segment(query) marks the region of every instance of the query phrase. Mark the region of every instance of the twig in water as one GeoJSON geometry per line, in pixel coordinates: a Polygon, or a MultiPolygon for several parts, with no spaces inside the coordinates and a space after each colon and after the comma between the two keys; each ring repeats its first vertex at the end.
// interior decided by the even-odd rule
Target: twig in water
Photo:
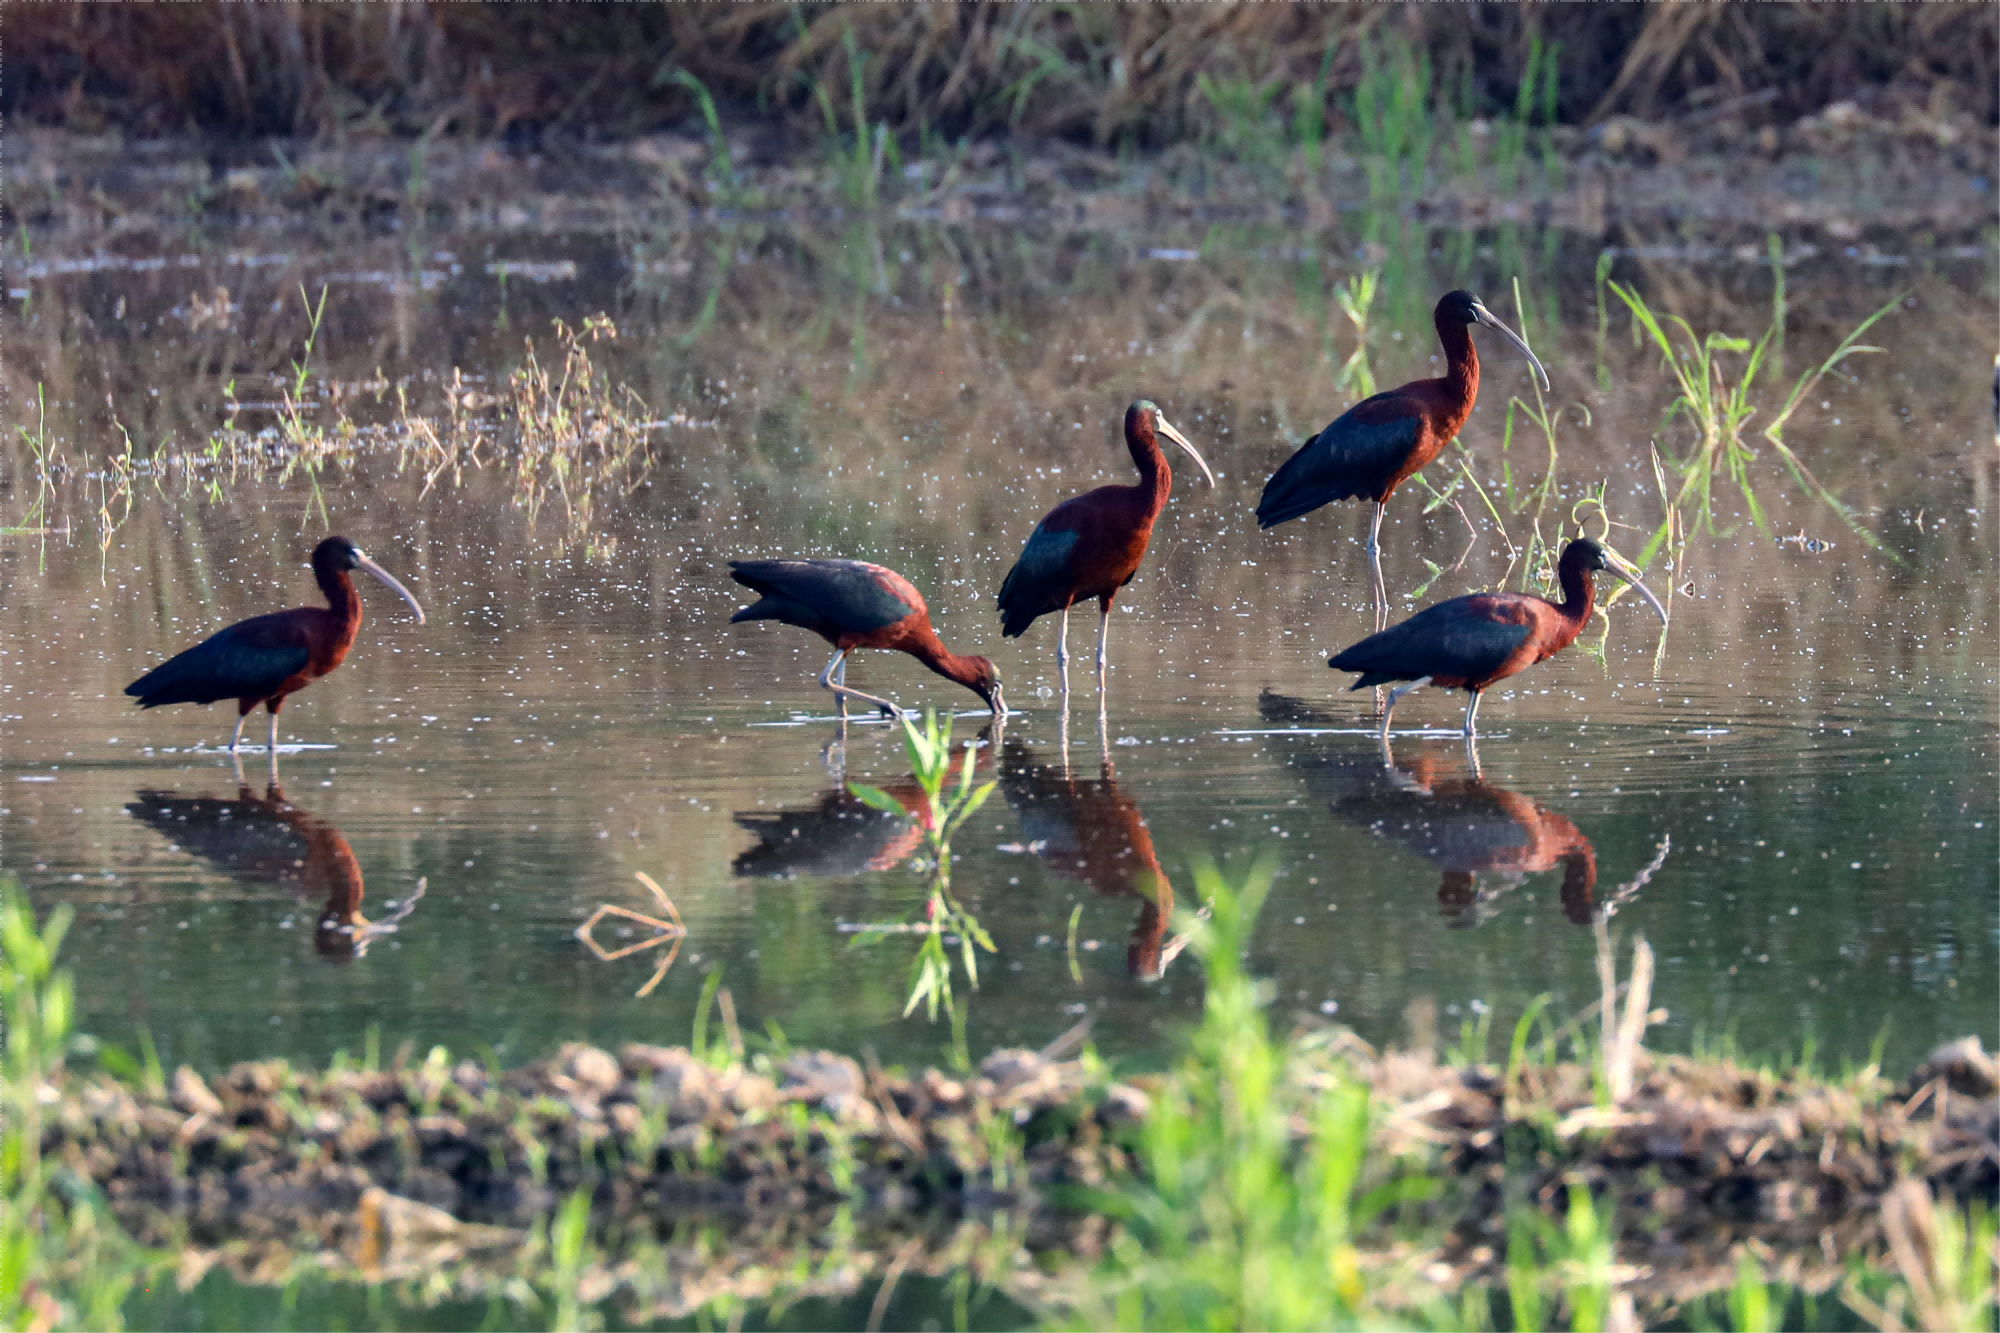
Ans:
{"type": "MultiPolygon", "coordinates": [[[[673,902],[653,879],[641,871],[634,875],[659,901],[668,919],[664,920],[615,904],[600,904],[574,934],[602,961],[613,961],[670,941],[672,946],[663,957],[651,977],[635,994],[635,998],[643,998],[657,986],[673,963],[688,932],[673,902]],[[595,925],[609,915],[654,927],[660,933],[637,943],[608,951],[595,941],[592,931],[595,925]]],[[[733,1030],[733,1006],[725,1015],[725,1023],[733,1030]]],[[[732,1038],[732,1046],[740,1046],[740,1034],[732,1038]]]]}

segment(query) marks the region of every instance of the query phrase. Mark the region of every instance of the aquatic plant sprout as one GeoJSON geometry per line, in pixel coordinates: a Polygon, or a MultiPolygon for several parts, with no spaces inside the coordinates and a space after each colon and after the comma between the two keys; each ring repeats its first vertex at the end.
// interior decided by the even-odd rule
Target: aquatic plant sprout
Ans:
{"type": "MultiPolygon", "coordinates": [[[[898,716],[908,757],[927,804],[918,818],[929,853],[927,871],[931,889],[923,910],[924,921],[913,929],[920,937],[904,1017],[923,1003],[930,1021],[935,1022],[940,1006],[959,1024],[952,986],[951,960],[946,948],[947,935],[957,939],[959,960],[973,989],[978,989],[978,951],[997,952],[991,935],[951,892],[951,838],[994,792],[996,781],[973,786],[977,742],[968,742],[959,756],[957,783],[946,793],[953,757],[952,716],[927,709],[919,722],[906,711],[898,716]]],[[[884,791],[867,783],[849,782],[848,790],[871,808],[897,818],[911,817],[902,803],[884,791]]],[[[892,933],[890,928],[880,927],[858,931],[857,944],[892,933]]]]}
{"type": "MultiPolygon", "coordinates": [[[[1682,317],[1669,314],[1664,322],[1636,292],[1611,280],[1606,285],[1627,306],[1635,323],[1655,345],[1678,390],[1662,421],[1663,429],[1679,418],[1695,430],[1695,447],[1676,463],[1684,478],[1672,507],[1693,506],[1702,523],[1713,531],[1713,485],[1718,474],[1736,486],[1755,527],[1768,534],[1769,523],[1749,473],[1757,454],[1743,438],[1744,427],[1759,409],[1752,396],[1768,355],[1782,337],[1786,309],[1782,280],[1775,289],[1772,321],[1755,341],[1715,331],[1701,337],[1682,317]],[[1723,359],[1727,355],[1746,356],[1732,385],[1723,359]],[[1669,334],[1669,325],[1680,333],[1679,343],[1669,334]]],[[[1907,298],[1902,292],[1858,324],[1818,366],[1802,375],[1763,433],[1795,479],[1871,546],[1884,549],[1876,536],[1810,472],[1781,438],[1783,428],[1811,388],[1849,356],[1885,350],[1859,343],[1860,336],[1907,298]]],[[[1643,564],[1669,535],[1665,520],[1640,559],[1643,564]]]]}

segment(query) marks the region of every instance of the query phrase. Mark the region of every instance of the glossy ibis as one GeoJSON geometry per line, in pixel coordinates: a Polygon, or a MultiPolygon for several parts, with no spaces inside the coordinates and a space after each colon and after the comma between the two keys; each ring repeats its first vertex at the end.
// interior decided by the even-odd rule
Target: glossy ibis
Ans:
{"type": "Polygon", "coordinates": [[[180,703],[208,704],[231,697],[238,702],[239,716],[229,748],[235,754],[247,716],[262,702],[270,716],[270,754],[276,759],[278,714],[287,696],[341,666],[355,642],[362,619],[362,605],[349,571],[363,569],[401,596],[422,625],[425,615],[411,592],[345,537],[331,536],[318,543],[310,558],[315,580],[330,604],[326,608],[304,607],[255,617],[235,623],[165,662],[125,688],[142,709],[180,703]]]}
{"type": "Polygon", "coordinates": [[[1523,352],[1547,389],[1546,371],[1526,342],[1495,317],[1473,293],[1457,289],[1442,296],[1434,310],[1434,324],[1447,358],[1447,372],[1443,377],[1417,380],[1362,400],[1306,442],[1266,482],[1257,510],[1259,526],[1268,529],[1338,500],[1364,498],[1375,502],[1367,545],[1374,588],[1377,631],[1387,623],[1388,601],[1380,563],[1379,532],[1386,504],[1396,487],[1436,458],[1468,419],[1478,394],[1480,367],[1469,329],[1476,323],[1497,331],[1523,352]]]}
{"type": "Polygon", "coordinates": [[[1531,594],[1498,592],[1461,596],[1430,606],[1395,626],[1372,635],[1329,659],[1331,668],[1361,673],[1351,690],[1403,680],[1413,682],[1392,690],[1383,712],[1382,733],[1386,738],[1394,706],[1403,696],[1426,684],[1470,692],[1463,733],[1472,737],[1482,690],[1565,649],[1579,635],[1594,607],[1593,571],[1606,570],[1628,581],[1665,621],[1666,609],[1644,584],[1633,566],[1592,539],[1578,537],[1563,550],[1556,570],[1563,599],[1559,604],[1531,594]]]}
{"type": "Polygon", "coordinates": [[[836,696],[841,718],[846,718],[848,696],[875,706],[892,719],[902,715],[896,704],[845,686],[846,657],[857,647],[904,651],[936,673],[965,687],[982,698],[997,719],[1007,712],[994,664],[983,656],[958,656],[944,646],[931,624],[924,598],[909,581],[890,569],[863,561],[827,559],[771,559],[730,561],[732,579],[762,595],[758,601],[735,612],[730,622],[770,619],[814,632],[832,644],[836,651],[817,681],[836,696]]]}
{"type": "Polygon", "coordinates": [[[1002,790],[1019,819],[1029,847],[1057,874],[1087,884],[1101,896],[1137,898],[1141,904],[1128,944],[1127,970],[1136,980],[1159,980],[1177,948],[1167,941],[1166,930],[1174,909],[1174,891],[1158,860],[1146,821],[1133,799],[1121,789],[1109,755],[1102,756],[1096,781],[1073,777],[1066,759],[1060,767],[1040,762],[1034,752],[1017,742],[1004,742],[1000,774],[1002,790]]]}
{"type": "Polygon", "coordinates": [[[1061,613],[1057,656],[1061,688],[1068,691],[1066,634],[1069,610],[1075,603],[1095,596],[1100,608],[1097,666],[1101,689],[1105,669],[1109,611],[1119,590],[1136,575],[1171,488],[1171,474],[1158,438],[1163,435],[1187,451],[1212,489],[1215,478],[1201,455],[1150,400],[1138,400],[1128,407],[1124,420],[1126,443],[1141,477],[1137,485],[1107,485],[1061,503],[1038,523],[999,591],[998,602],[1005,637],[1020,637],[1040,615],[1061,613]]]}

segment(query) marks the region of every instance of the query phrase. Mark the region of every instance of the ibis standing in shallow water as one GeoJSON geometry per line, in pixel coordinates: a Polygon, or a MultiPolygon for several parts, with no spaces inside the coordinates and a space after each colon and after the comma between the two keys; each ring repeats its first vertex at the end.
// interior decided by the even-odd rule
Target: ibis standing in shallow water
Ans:
{"type": "Polygon", "coordinates": [[[1402,697],[1426,684],[1470,692],[1463,733],[1472,738],[1482,690],[1569,647],[1587,622],[1594,606],[1593,571],[1606,570],[1628,581],[1665,621],[1666,609],[1645,585],[1634,567],[1593,540],[1579,537],[1564,548],[1556,570],[1563,599],[1560,604],[1526,593],[1481,593],[1458,597],[1430,606],[1395,626],[1371,635],[1328,660],[1331,668],[1362,673],[1350,690],[1400,681],[1413,682],[1390,691],[1383,713],[1382,734],[1386,742],[1393,708],[1402,697]]]}
{"type": "Polygon", "coordinates": [[[1101,691],[1105,672],[1109,613],[1118,591],[1134,577],[1146,553],[1154,524],[1167,502],[1172,478],[1159,438],[1163,434],[1191,456],[1212,489],[1215,477],[1198,451],[1150,400],[1138,400],[1128,407],[1124,420],[1126,443],[1141,477],[1137,485],[1107,485],[1061,503],[1039,522],[998,592],[1004,637],[1020,637],[1038,617],[1051,613],[1061,614],[1057,656],[1062,691],[1068,693],[1066,636],[1069,610],[1075,603],[1095,596],[1101,613],[1096,662],[1101,691]]]}
{"type": "Polygon", "coordinates": [[[310,559],[316,582],[329,603],[328,608],[304,607],[255,617],[233,624],[157,667],[124,689],[143,709],[178,703],[208,704],[231,697],[237,701],[240,715],[229,747],[232,754],[239,749],[244,720],[262,702],[270,716],[269,753],[276,764],[278,714],[286,697],[340,666],[355,643],[362,618],[362,604],[349,572],[363,569],[405,599],[421,626],[426,617],[410,591],[345,537],[332,535],[319,543],[310,559]]]}
{"type": "Polygon", "coordinates": [[[1007,712],[994,664],[987,657],[955,655],[941,642],[930,621],[925,599],[908,580],[890,569],[864,561],[829,559],[769,559],[730,561],[732,579],[761,594],[760,600],[735,612],[730,622],[771,619],[819,634],[837,650],[817,680],[837,697],[841,719],[846,717],[849,696],[875,706],[891,718],[902,713],[894,703],[844,686],[846,658],[856,648],[888,649],[908,653],[936,673],[979,694],[998,719],[1007,712]]]}
{"type": "Polygon", "coordinates": [[[1473,293],[1456,289],[1441,298],[1434,310],[1434,324],[1448,363],[1444,377],[1418,380],[1368,398],[1353,406],[1297,450],[1266,483],[1256,512],[1260,527],[1267,529],[1335,501],[1361,497],[1375,502],[1367,546],[1372,572],[1377,631],[1387,623],[1388,600],[1380,563],[1379,532],[1386,504],[1396,487],[1434,460],[1469,418],[1477,396],[1481,368],[1468,330],[1476,323],[1497,331],[1522,351],[1547,389],[1547,373],[1526,342],[1495,317],[1473,293]]]}

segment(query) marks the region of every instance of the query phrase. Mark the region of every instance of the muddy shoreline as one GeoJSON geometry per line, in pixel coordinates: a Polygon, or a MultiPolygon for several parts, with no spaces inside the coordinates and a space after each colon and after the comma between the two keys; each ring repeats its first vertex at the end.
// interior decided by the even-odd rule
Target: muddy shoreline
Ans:
{"type": "MultiPolygon", "coordinates": [[[[282,1281],[298,1270],[371,1281],[442,1274],[442,1287],[464,1294],[537,1261],[548,1217],[579,1190],[591,1200],[591,1233],[605,1247],[595,1284],[637,1296],[635,1253],[698,1227],[733,1253],[823,1248],[835,1218],[848,1218],[853,1248],[876,1256],[849,1273],[948,1270],[998,1235],[1004,1252],[1091,1259],[1110,1225],[1087,1204],[1089,1192],[1130,1178],[1136,1134],[1160,1075],[1117,1081],[1081,1061],[997,1051],[971,1077],[886,1071],[825,1051],[710,1064],[685,1049],[630,1045],[616,1054],[574,1044],[552,1057],[506,1073],[441,1056],[380,1071],[301,1071],[281,1062],[242,1063],[211,1082],[185,1066],[149,1090],[100,1075],[68,1075],[44,1090],[47,1162],[101,1188],[120,1220],[140,1241],[181,1251],[184,1285],[218,1265],[250,1282],[282,1281]]],[[[1426,1214],[1448,1237],[1429,1268],[1452,1284],[1499,1277],[1510,1201],[1560,1214],[1577,1182],[1616,1212],[1636,1294],[1666,1301],[1729,1285],[1740,1246],[1756,1246],[1799,1286],[1834,1286],[1851,1256],[1880,1250],[1882,1202],[1915,1181],[1938,1198],[1990,1199],[2000,1187],[2000,1110],[1993,1059],[1972,1039],[1942,1049],[1900,1086],[1867,1073],[1835,1082],[1680,1057],[1643,1058],[1630,1099],[1600,1106],[1586,1066],[1444,1067],[1428,1054],[1376,1053],[1343,1031],[1305,1037],[1293,1075],[1301,1109],[1341,1079],[1367,1080],[1376,1106],[1373,1160],[1443,1181],[1426,1214]]],[[[713,1295],[648,1287],[643,1303],[661,1313],[694,1308],[713,1295]]],[[[725,1281],[711,1266],[683,1266],[685,1283],[725,1281]]]]}
{"type": "Polygon", "coordinates": [[[1109,231],[1168,224],[1265,221],[1317,229],[1354,213],[1458,229],[1528,223],[1588,234],[1676,229],[1697,221],[1712,229],[1811,233],[1823,244],[1900,251],[1909,241],[1892,233],[1930,231],[1930,245],[1977,245],[1995,210],[1994,178],[1980,168],[2000,147],[1991,127],[1915,116],[1880,117],[1843,102],[1780,132],[1614,119],[1589,131],[1559,130],[1550,154],[1468,171],[1439,165],[1419,173],[1418,188],[1372,193],[1369,161],[1331,149],[1320,162],[1246,165],[1184,146],[1137,158],[1060,143],[977,142],[947,154],[862,172],[764,133],[739,131],[718,142],[684,131],[611,142],[553,142],[531,146],[461,141],[132,139],[26,127],[9,134],[8,229],[114,237],[182,233],[190,229],[298,225],[535,233],[628,232],[666,225],[796,223],[875,214],[948,223],[994,220],[1109,231]]]}

